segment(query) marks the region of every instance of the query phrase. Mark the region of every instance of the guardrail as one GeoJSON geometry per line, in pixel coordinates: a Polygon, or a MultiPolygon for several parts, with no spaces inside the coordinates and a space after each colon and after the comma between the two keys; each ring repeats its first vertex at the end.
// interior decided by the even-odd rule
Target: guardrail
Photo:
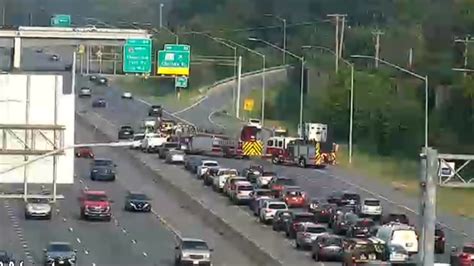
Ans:
{"type": "MultiPolygon", "coordinates": [[[[227,82],[233,81],[236,78],[234,77],[229,77],[215,82],[209,86],[205,88],[199,89],[201,93],[202,93],[207,90],[208,91],[218,86],[227,82]]],[[[247,72],[241,75],[242,78],[248,77],[249,76],[263,73],[263,70],[261,69],[253,71],[250,72],[247,72]]],[[[282,69],[284,69],[290,67],[290,65],[280,65],[282,66],[277,66],[269,68],[268,68],[264,71],[269,72],[282,69]]]]}

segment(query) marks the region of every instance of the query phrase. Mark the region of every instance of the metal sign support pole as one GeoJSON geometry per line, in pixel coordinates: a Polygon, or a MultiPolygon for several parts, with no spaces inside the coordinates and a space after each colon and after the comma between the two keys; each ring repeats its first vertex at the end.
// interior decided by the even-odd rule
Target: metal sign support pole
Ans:
{"type": "Polygon", "coordinates": [[[434,237],[435,233],[436,217],[436,178],[438,174],[438,154],[437,150],[430,148],[426,149],[426,183],[422,186],[425,195],[424,202],[423,224],[424,238],[422,243],[424,251],[422,261],[422,265],[426,266],[430,266],[434,265],[434,245],[435,241],[434,237]]]}

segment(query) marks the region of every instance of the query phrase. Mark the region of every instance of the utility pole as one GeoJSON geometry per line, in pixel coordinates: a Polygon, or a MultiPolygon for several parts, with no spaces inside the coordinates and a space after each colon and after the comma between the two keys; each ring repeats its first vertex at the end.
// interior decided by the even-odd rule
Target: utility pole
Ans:
{"type": "Polygon", "coordinates": [[[380,36],[384,34],[385,33],[377,29],[371,33],[375,36],[375,67],[377,68],[379,67],[380,51],[380,36]]]}
{"type": "Polygon", "coordinates": [[[5,15],[6,17],[6,9],[4,5],[2,8],[2,26],[5,26],[6,19],[5,15]]]}
{"type": "Polygon", "coordinates": [[[335,55],[336,53],[335,61],[335,70],[337,74],[339,67],[339,60],[342,56],[343,43],[345,27],[345,20],[346,14],[329,14],[326,16],[331,17],[335,17],[336,28],[335,31],[335,55]],[[340,23],[340,19],[342,19],[342,25],[341,34],[339,28],[340,23]]]}
{"type": "Polygon", "coordinates": [[[236,109],[236,117],[239,118],[240,118],[240,105],[241,87],[241,81],[242,63],[242,56],[239,56],[238,59],[238,65],[237,90],[236,109]]]}
{"type": "Polygon", "coordinates": [[[434,265],[434,246],[435,238],[434,240],[436,220],[436,188],[437,184],[436,182],[438,174],[438,151],[429,147],[427,148],[423,148],[422,156],[422,168],[425,167],[425,176],[421,176],[421,180],[420,184],[422,193],[422,205],[421,214],[423,222],[422,227],[422,238],[420,242],[422,247],[421,259],[420,265],[427,266],[434,265]]]}

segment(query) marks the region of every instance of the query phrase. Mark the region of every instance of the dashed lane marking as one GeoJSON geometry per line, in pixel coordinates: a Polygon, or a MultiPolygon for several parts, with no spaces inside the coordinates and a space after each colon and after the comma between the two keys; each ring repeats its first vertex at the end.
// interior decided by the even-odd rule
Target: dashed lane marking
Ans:
{"type": "Polygon", "coordinates": [[[18,219],[14,214],[13,210],[12,210],[8,201],[4,201],[3,203],[5,208],[6,208],[8,217],[14,228],[16,234],[23,249],[23,252],[28,263],[33,264],[35,263],[33,258],[31,254],[31,250],[30,249],[27,241],[25,240],[23,231],[19,224],[18,219]]]}

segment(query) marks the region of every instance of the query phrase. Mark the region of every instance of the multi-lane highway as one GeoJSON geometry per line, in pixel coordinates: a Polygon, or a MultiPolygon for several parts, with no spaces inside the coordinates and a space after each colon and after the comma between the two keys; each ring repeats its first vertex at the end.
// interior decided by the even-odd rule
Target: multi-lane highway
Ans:
{"type": "MultiPolygon", "coordinates": [[[[248,254],[243,254],[230,238],[225,238],[183,206],[165,189],[158,186],[154,181],[154,175],[142,165],[135,162],[116,149],[110,148],[94,149],[96,156],[110,158],[118,165],[118,176],[116,181],[110,183],[92,182],[89,178],[89,161],[85,159],[75,159],[75,185],[60,189],[60,193],[65,195],[65,200],[59,200],[54,207],[53,220],[24,220],[24,203],[20,200],[1,200],[0,209],[1,218],[0,231],[0,248],[13,253],[15,258],[24,260],[29,264],[41,264],[43,260],[43,250],[49,241],[66,241],[71,243],[78,252],[78,265],[174,265],[174,248],[177,236],[200,238],[206,241],[214,251],[214,265],[255,265],[248,254]],[[111,222],[95,222],[80,220],[79,215],[79,205],[78,198],[82,189],[105,190],[113,202],[113,218],[111,222]],[[128,190],[146,192],[152,199],[153,209],[152,213],[128,213],[123,210],[125,195],[128,190]]],[[[53,63],[49,62],[49,54],[59,54],[54,49],[44,50],[49,52],[38,53],[32,49],[26,51],[24,63],[27,68],[44,65],[50,66],[52,70],[61,71],[71,60],[63,56],[59,62],[53,63]]],[[[79,119],[76,125],[76,142],[98,142],[102,140],[79,119]]],[[[79,111],[82,106],[80,102],[77,107],[79,111]]]]}
{"type": "MultiPolygon", "coordinates": [[[[281,175],[286,175],[296,178],[297,182],[309,192],[313,196],[324,197],[334,190],[338,190],[349,189],[360,193],[362,197],[376,197],[381,198],[385,212],[393,211],[406,213],[415,225],[418,221],[418,217],[416,214],[417,204],[417,200],[395,191],[390,188],[361,177],[350,175],[337,169],[319,170],[306,169],[278,166],[270,166],[281,175]]],[[[130,124],[135,125],[139,122],[138,118],[146,116],[147,105],[140,101],[136,100],[124,102],[120,97],[120,91],[116,88],[99,89],[103,92],[108,102],[108,107],[97,112],[101,117],[116,126],[124,124],[130,124]]],[[[459,218],[441,213],[439,220],[448,226],[445,230],[447,237],[447,251],[451,245],[459,245],[469,238],[467,234],[474,231],[467,222],[459,222],[459,218]]],[[[224,166],[234,167],[239,170],[248,165],[246,161],[219,159],[224,166]]],[[[447,262],[449,258],[447,254],[437,256],[438,261],[447,262]]],[[[218,201],[221,200],[218,195],[212,195],[210,200],[218,201]]],[[[161,163],[155,159],[151,159],[156,162],[156,167],[161,167],[161,163]]],[[[87,104],[80,107],[92,111],[87,104]]]]}

